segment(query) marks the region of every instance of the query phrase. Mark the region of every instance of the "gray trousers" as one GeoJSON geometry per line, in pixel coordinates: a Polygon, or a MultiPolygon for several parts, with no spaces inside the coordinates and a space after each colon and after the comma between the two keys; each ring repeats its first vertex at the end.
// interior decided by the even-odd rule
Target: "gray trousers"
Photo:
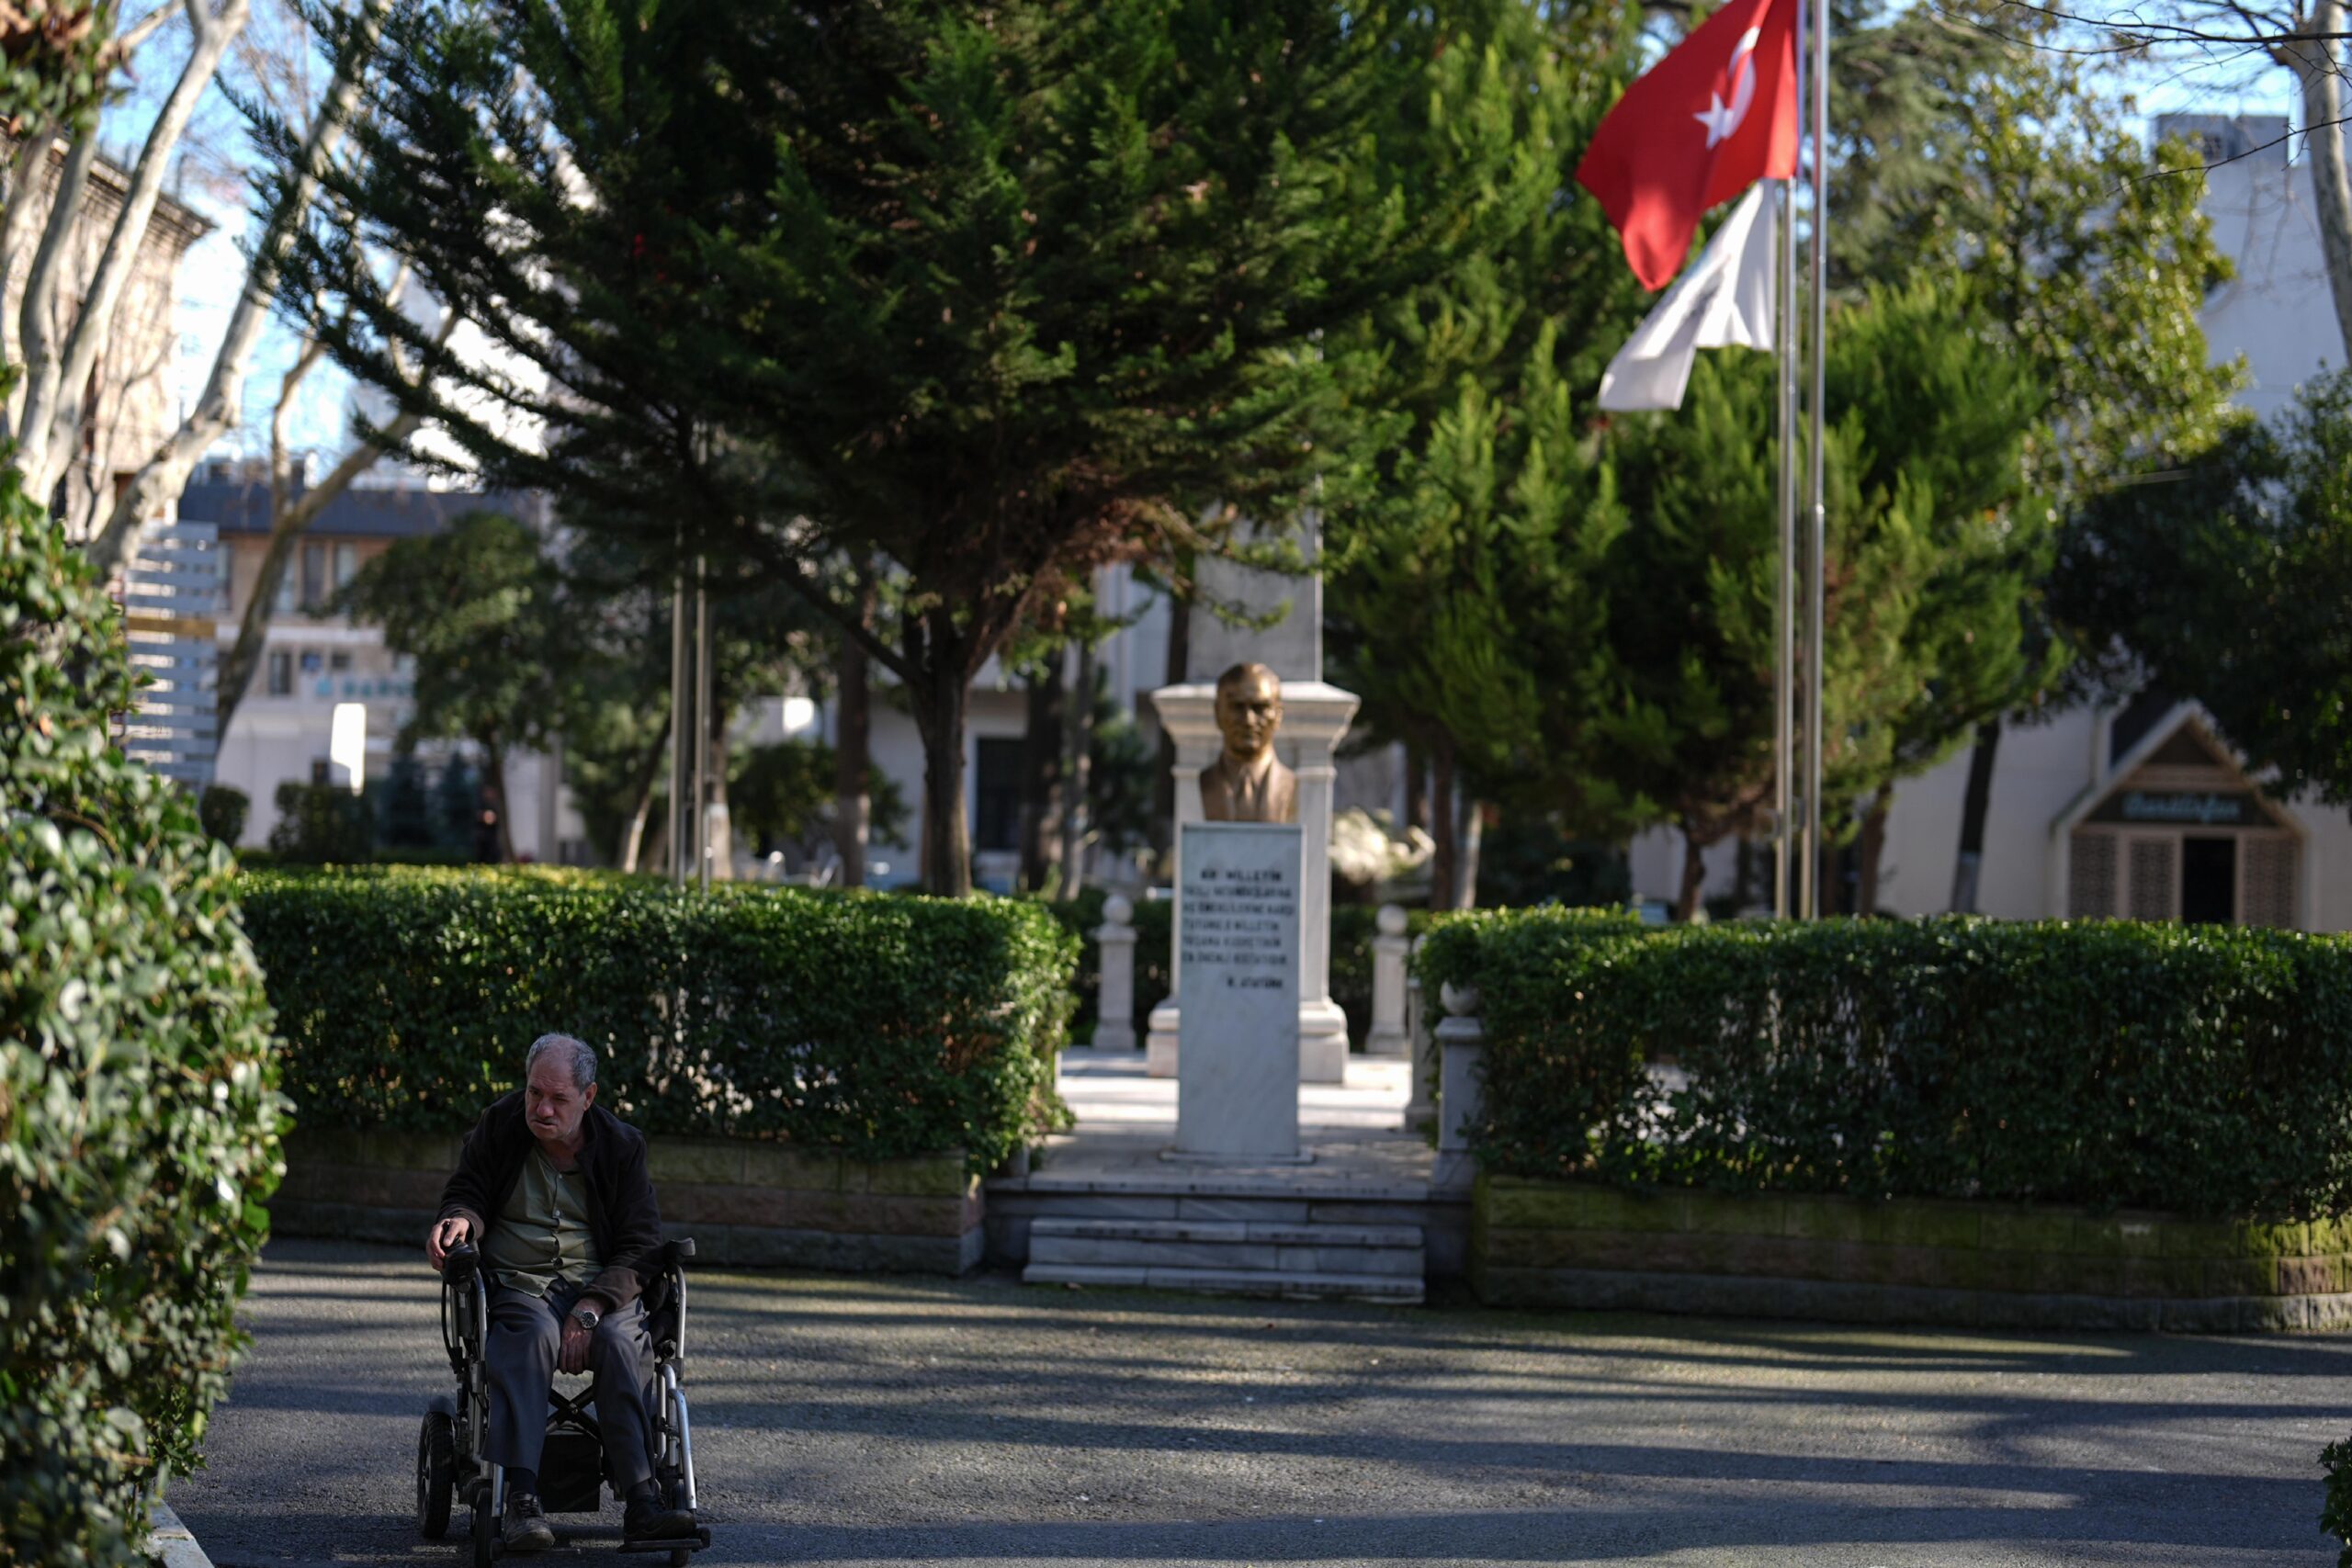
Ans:
{"type": "MultiPolygon", "coordinates": [[[[579,1287],[558,1280],[544,1298],[501,1284],[492,1285],[485,1359],[491,1403],[485,1458],[503,1466],[539,1470],[552,1385],[565,1318],[580,1292],[579,1287]]],[[[641,1302],[605,1314],[593,1337],[588,1359],[594,1388],[594,1410],[604,1446],[607,1478],[620,1495],[652,1477],[652,1428],[647,1409],[646,1386],[651,1347],[641,1302]]]]}

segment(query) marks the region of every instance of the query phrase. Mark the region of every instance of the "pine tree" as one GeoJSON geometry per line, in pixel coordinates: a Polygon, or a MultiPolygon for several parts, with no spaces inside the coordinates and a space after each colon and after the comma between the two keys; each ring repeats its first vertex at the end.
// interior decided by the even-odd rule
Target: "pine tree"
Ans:
{"type": "Polygon", "coordinates": [[[294,269],[338,358],[447,430],[493,477],[555,492],[572,524],[634,531],[649,549],[751,560],[836,618],[904,688],[926,748],[925,879],[938,892],[969,886],[962,782],[965,689],[1006,637],[1092,565],[1189,544],[1206,499],[1278,526],[1315,500],[1339,504],[1381,422],[1354,402],[1374,368],[1351,324],[1474,255],[1549,190],[1555,150],[1526,140],[1499,44],[1522,36],[1515,5],[1337,5],[1329,0],[1012,0],[989,7],[537,0],[486,8],[447,1],[403,8],[388,26],[388,77],[334,192],[352,223],[313,228],[294,269]],[[372,248],[408,263],[421,285],[524,363],[524,374],[466,364],[372,296],[364,259],[372,248]],[[898,573],[876,625],[864,626],[825,563],[876,554],[898,573]],[[403,344],[437,370],[432,387],[405,390],[392,352],[403,344]]]}

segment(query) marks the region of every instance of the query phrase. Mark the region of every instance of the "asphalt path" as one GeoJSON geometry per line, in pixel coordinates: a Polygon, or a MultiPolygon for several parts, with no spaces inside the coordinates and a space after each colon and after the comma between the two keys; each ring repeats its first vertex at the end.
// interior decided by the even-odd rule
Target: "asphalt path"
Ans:
{"type": "MultiPolygon", "coordinates": [[[[717,1540],[702,1562],[1002,1568],[1031,1564],[1702,1564],[1745,1568],[1913,1568],[1999,1564],[2332,1564],[2335,1554],[2318,1529],[2321,1446],[2352,1428],[2352,1338],[1969,1335],[1635,1316],[1273,1304],[961,1280],[710,1272],[694,1276],[687,1371],[702,1498],[717,1540]]],[[[245,1307],[254,1343],[209,1431],[209,1468],[175,1483],[168,1495],[218,1565],[457,1563],[460,1534],[427,1544],[411,1524],[413,1440],[424,1401],[450,1384],[438,1340],[435,1281],[418,1255],[349,1245],[286,1243],[271,1247],[245,1307]]],[[[614,1553],[619,1511],[609,1506],[597,1539],[568,1541],[541,1562],[645,1563],[614,1553]]]]}

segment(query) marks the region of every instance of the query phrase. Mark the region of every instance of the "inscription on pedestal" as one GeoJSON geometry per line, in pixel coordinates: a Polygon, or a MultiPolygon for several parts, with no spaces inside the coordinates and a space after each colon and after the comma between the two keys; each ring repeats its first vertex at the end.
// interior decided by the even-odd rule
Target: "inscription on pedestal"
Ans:
{"type": "Polygon", "coordinates": [[[1297,1156],[1298,987],[1301,944],[1301,829],[1293,824],[1186,823],[1182,831],[1178,926],[1181,956],[1177,1155],[1193,1157],[1282,1160],[1297,1156]]]}

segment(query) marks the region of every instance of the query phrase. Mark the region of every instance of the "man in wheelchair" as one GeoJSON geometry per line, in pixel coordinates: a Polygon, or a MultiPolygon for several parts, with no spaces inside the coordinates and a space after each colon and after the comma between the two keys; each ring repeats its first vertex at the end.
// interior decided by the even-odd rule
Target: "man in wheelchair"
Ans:
{"type": "Polygon", "coordinates": [[[590,1372],[607,1479],[625,1502],[624,1541],[688,1540],[697,1534],[697,1520],[688,1509],[666,1506],[654,1477],[655,1436],[647,1404],[650,1346],[642,1295],[654,1278],[663,1238],[642,1134],[595,1103],[595,1054],[577,1038],[551,1033],[536,1040],[526,1057],[526,1086],[492,1104],[468,1135],[425,1246],[429,1263],[441,1271],[454,1247],[475,1246],[490,1298],[483,1357],[489,1383],[486,1459],[505,1468],[503,1545],[508,1552],[548,1550],[556,1541],[540,1500],[538,1481],[554,1372],[590,1372]]]}

